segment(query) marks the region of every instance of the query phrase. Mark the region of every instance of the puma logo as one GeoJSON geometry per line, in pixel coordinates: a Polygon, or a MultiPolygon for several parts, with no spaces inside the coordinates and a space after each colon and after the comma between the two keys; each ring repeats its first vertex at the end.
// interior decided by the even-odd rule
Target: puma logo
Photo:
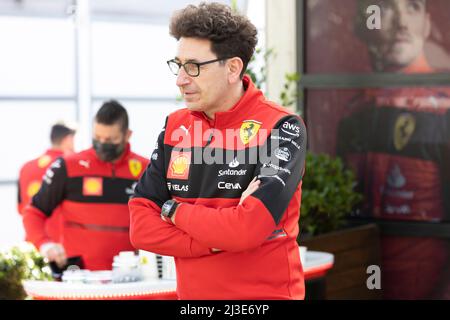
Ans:
{"type": "Polygon", "coordinates": [[[79,161],[79,165],[84,167],[88,169],[90,168],[90,161],[80,160],[79,161]]]}
{"type": "Polygon", "coordinates": [[[181,129],[187,134],[185,135],[189,135],[189,133],[190,125],[187,129],[184,125],[181,125],[180,128],[181,129]]]}

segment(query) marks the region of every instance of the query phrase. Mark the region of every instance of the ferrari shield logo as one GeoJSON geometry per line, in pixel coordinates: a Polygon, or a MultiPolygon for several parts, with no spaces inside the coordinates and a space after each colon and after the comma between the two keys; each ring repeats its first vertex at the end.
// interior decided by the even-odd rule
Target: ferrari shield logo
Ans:
{"type": "Polygon", "coordinates": [[[408,143],[411,137],[415,130],[416,126],[416,121],[414,117],[410,114],[401,114],[397,119],[395,124],[394,139],[394,146],[398,151],[403,149],[408,143]]]}
{"type": "Polygon", "coordinates": [[[130,173],[131,173],[133,177],[138,177],[142,170],[142,163],[138,160],[134,159],[130,159],[132,160],[129,160],[129,167],[130,173]]]}
{"type": "Polygon", "coordinates": [[[253,120],[247,120],[242,123],[242,124],[240,128],[240,138],[243,144],[245,145],[249,143],[256,135],[261,126],[261,123],[257,121],[253,120]]]}

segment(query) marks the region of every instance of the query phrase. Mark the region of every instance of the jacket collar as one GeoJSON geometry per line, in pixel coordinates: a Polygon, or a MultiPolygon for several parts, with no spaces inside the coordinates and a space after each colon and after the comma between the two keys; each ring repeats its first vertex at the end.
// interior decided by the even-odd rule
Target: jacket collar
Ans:
{"type": "Polygon", "coordinates": [[[209,119],[203,112],[195,111],[190,112],[192,116],[199,118],[208,122],[211,127],[218,128],[225,128],[230,127],[234,124],[241,122],[246,119],[247,115],[251,115],[251,108],[259,101],[263,99],[263,95],[261,91],[255,86],[251,79],[248,75],[244,75],[242,80],[245,92],[238,102],[230,109],[228,111],[220,112],[215,113],[215,119],[209,119]]]}
{"type": "Polygon", "coordinates": [[[429,73],[433,72],[433,69],[429,64],[424,54],[421,54],[415,61],[405,68],[402,72],[406,74],[421,73],[429,73]]]}
{"type": "Polygon", "coordinates": [[[55,149],[49,148],[51,149],[47,149],[46,153],[45,151],[45,155],[46,155],[57,158],[58,157],[63,156],[63,151],[55,149]]]}

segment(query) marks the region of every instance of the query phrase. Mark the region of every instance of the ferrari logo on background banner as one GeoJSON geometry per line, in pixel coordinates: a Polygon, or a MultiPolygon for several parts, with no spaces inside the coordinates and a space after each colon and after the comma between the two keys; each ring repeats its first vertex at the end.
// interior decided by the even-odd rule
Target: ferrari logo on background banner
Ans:
{"type": "Polygon", "coordinates": [[[394,144],[395,148],[399,151],[403,149],[408,143],[411,137],[415,130],[416,126],[416,121],[414,117],[410,114],[401,114],[397,119],[395,124],[394,133],[394,144]]]}
{"type": "Polygon", "coordinates": [[[134,159],[130,159],[132,160],[129,160],[129,168],[130,172],[133,176],[134,177],[138,177],[140,174],[142,170],[142,163],[138,160],[134,159]]]}
{"type": "Polygon", "coordinates": [[[39,168],[43,168],[50,164],[51,160],[51,157],[47,155],[44,155],[38,159],[38,166],[39,168]]]}
{"type": "Polygon", "coordinates": [[[261,126],[262,123],[254,120],[247,120],[242,123],[240,130],[240,138],[243,144],[245,145],[249,143],[256,135],[261,126]]]}
{"type": "Polygon", "coordinates": [[[178,179],[187,180],[189,175],[189,171],[191,159],[191,152],[172,151],[167,174],[167,178],[172,179],[178,179]]]}
{"type": "Polygon", "coordinates": [[[86,196],[102,196],[103,194],[103,179],[99,177],[87,177],[83,178],[83,195],[86,196]]]}

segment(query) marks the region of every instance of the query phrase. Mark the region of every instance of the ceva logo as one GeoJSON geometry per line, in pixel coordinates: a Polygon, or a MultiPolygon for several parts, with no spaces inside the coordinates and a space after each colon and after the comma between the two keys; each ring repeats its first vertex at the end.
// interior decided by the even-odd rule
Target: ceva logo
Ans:
{"type": "Polygon", "coordinates": [[[231,183],[220,182],[218,183],[218,187],[219,189],[234,190],[240,190],[242,189],[239,183],[231,183]]]}

